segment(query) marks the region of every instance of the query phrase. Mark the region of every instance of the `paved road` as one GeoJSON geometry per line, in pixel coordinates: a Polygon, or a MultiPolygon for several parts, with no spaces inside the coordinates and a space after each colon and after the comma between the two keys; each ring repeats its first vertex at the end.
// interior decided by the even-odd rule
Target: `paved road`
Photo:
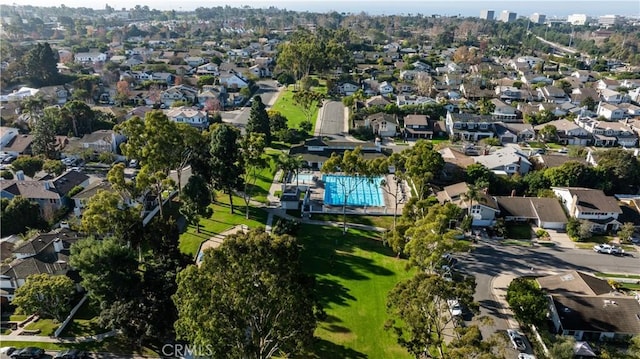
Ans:
{"type": "MultiPolygon", "coordinates": [[[[494,321],[493,326],[481,326],[484,337],[496,332],[513,327],[509,322],[509,317],[504,313],[501,301],[497,300],[494,289],[497,279],[504,279],[504,276],[521,275],[544,275],[571,270],[577,270],[589,273],[595,272],[636,273],[640,272],[640,254],[636,252],[631,256],[621,257],[599,254],[587,249],[578,249],[554,247],[528,247],[500,245],[499,241],[490,239],[483,239],[472,253],[459,254],[459,269],[466,273],[475,275],[477,285],[474,300],[480,304],[480,315],[492,317],[494,321]]],[[[506,284],[500,282],[499,287],[506,284]]]]}
{"type": "MultiPolygon", "coordinates": [[[[275,80],[263,80],[256,82],[260,88],[254,95],[260,95],[267,108],[269,108],[276,101],[279,91],[283,88],[277,87],[275,80]]],[[[246,106],[232,111],[226,111],[220,112],[224,122],[233,124],[242,129],[245,127],[248,121],[250,110],[250,106],[246,106]]]]}
{"type": "Polygon", "coordinates": [[[345,115],[345,107],[340,101],[326,101],[323,105],[318,117],[315,134],[316,136],[335,135],[343,135],[347,132],[346,121],[348,120],[345,115]]]}

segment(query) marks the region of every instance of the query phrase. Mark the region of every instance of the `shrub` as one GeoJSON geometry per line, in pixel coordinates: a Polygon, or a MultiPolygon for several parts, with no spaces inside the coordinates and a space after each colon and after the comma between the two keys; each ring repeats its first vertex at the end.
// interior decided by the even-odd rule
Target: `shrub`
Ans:
{"type": "Polygon", "coordinates": [[[373,132],[373,128],[369,127],[360,126],[350,130],[350,134],[354,136],[357,139],[365,141],[370,141],[374,139],[375,138],[375,134],[373,132]]]}
{"type": "Polygon", "coordinates": [[[7,170],[3,170],[1,171],[0,172],[0,177],[4,179],[9,180],[13,179],[14,177],[12,172],[7,170]]]}
{"type": "Polygon", "coordinates": [[[282,218],[279,218],[276,222],[272,229],[272,233],[278,235],[288,234],[289,235],[295,235],[298,231],[300,227],[300,222],[296,220],[290,220],[282,218]]]}
{"type": "Polygon", "coordinates": [[[536,236],[539,238],[545,238],[543,239],[549,238],[549,234],[546,230],[542,229],[540,229],[536,231],[536,236]]]}

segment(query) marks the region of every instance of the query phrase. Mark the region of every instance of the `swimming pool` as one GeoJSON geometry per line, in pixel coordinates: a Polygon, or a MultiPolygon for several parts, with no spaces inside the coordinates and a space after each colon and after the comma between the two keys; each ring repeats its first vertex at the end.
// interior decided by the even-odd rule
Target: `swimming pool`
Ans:
{"type": "Polygon", "coordinates": [[[350,189],[357,184],[355,190],[350,193],[347,199],[347,205],[354,206],[381,207],[385,205],[382,191],[380,184],[383,178],[379,177],[374,178],[372,182],[349,176],[335,175],[323,175],[322,179],[324,183],[324,203],[328,205],[343,205],[344,201],[345,188],[350,189]]]}
{"type": "MultiPolygon", "coordinates": [[[[310,173],[301,173],[297,175],[297,182],[300,184],[310,184],[314,183],[313,179],[314,175],[310,173]]],[[[296,179],[295,175],[292,179],[292,183],[294,184],[296,183],[296,179]]]]}

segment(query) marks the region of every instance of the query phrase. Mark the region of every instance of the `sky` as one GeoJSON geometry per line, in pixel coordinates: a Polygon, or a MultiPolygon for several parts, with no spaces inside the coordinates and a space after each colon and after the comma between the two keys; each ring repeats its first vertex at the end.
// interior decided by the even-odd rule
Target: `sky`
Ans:
{"type": "Polygon", "coordinates": [[[108,0],[96,1],[88,3],[84,0],[0,0],[0,4],[12,5],[59,6],[64,3],[68,7],[87,7],[101,9],[107,4],[116,9],[131,8],[136,5],[147,6],[152,9],[165,10],[188,11],[200,7],[211,7],[228,5],[234,7],[248,6],[255,8],[263,8],[271,6],[298,11],[323,12],[334,11],[350,13],[366,12],[371,15],[416,14],[430,15],[435,14],[450,16],[456,15],[477,17],[483,9],[495,10],[496,14],[504,10],[509,10],[525,17],[537,12],[552,17],[565,17],[570,14],[584,14],[595,16],[611,14],[640,17],[640,0],[497,0],[491,1],[469,0],[424,0],[420,1],[410,0],[345,0],[341,1],[331,0],[305,0],[301,1],[287,0],[135,0],[108,0]]]}

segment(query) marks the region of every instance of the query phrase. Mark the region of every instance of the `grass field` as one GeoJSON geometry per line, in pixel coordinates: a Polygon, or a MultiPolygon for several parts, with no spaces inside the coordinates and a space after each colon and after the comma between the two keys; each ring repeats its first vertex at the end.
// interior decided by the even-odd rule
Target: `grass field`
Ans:
{"type": "Polygon", "coordinates": [[[88,299],[77,312],[73,319],[61,333],[61,337],[70,337],[94,335],[108,332],[109,330],[102,328],[99,324],[99,311],[96,304],[91,303],[88,299]]]}
{"type": "Polygon", "coordinates": [[[406,261],[395,257],[389,249],[381,244],[377,233],[352,230],[344,237],[340,228],[303,225],[298,237],[304,248],[302,261],[306,271],[315,275],[319,295],[327,315],[326,319],[319,324],[315,334],[318,339],[313,348],[313,352],[304,357],[317,358],[410,358],[409,354],[398,344],[393,334],[384,330],[384,323],[388,318],[386,312],[386,300],[387,294],[397,282],[409,278],[413,273],[405,269],[406,261]]]}
{"type": "MultiPolygon", "coordinates": [[[[347,215],[347,222],[374,226],[390,229],[393,225],[393,216],[378,216],[356,215],[347,215]]],[[[342,214],[313,214],[312,219],[314,220],[327,221],[342,222],[343,218],[342,214]]]]}
{"type": "Polygon", "coordinates": [[[193,256],[195,256],[200,244],[215,234],[222,232],[236,225],[244,224],[252,228],[266,225],[267,213],[261,209],[250,207],[250,219],[245,219],[245,208],[244,201],[241,197],[234,196],[234,214],[230,214],[230,209],[228,195],[220,193],[217,198],[217,202],[211,205],[214,211],[213,217],[206,219],[202,219],[200,223],[200,233],[196,233],[196,227],[189,225],[186,232],[181,235],[179,247],[181,252],[193,256]]]}
{"type": "Polygon", "coordinates": [[[253,200],[264,203],[267,203],[267,195],[277,170],[277,158],[283,152],[275,149],[267,148],[264,156],[267,160],[267,167],[264,168],[259,172],[251,194],[253,200]]]}
{"type": "MultiPolygon", "coordinates": [[[[305,119],[304,112],[294,103],[293,96],[295,93],[293,85],[289,85],[287,89],[283,91],[271,108],[271,110],[277,111],[287,118],[289,128],[298,128],[299,126],[305,119]]],[[[312,134],[315,129],[318,110],[320,107],[316,108],[311,117],[311,122],[313,123],[313,127],[310,133],[312,134]]],[[[314,91],[326,94],[327,91],[323,81],[321,81],[321,86],[312,88],[314,91]]]]}
{"type": "Polygon", "coordinates": [[[59,326],[61,323],[56,323],[51,319],[40,319],[35,322],[28,324],[24,329],[31,330],[41,330],[37,335],[42,336],[51,336],[59,326]]]}
{"type": "Polygon", "coordinates": [[[531,239],[531,229],[530,225],[526,224],[508,224],[506,227],[506,238],[511,239],[531,239]]]}

